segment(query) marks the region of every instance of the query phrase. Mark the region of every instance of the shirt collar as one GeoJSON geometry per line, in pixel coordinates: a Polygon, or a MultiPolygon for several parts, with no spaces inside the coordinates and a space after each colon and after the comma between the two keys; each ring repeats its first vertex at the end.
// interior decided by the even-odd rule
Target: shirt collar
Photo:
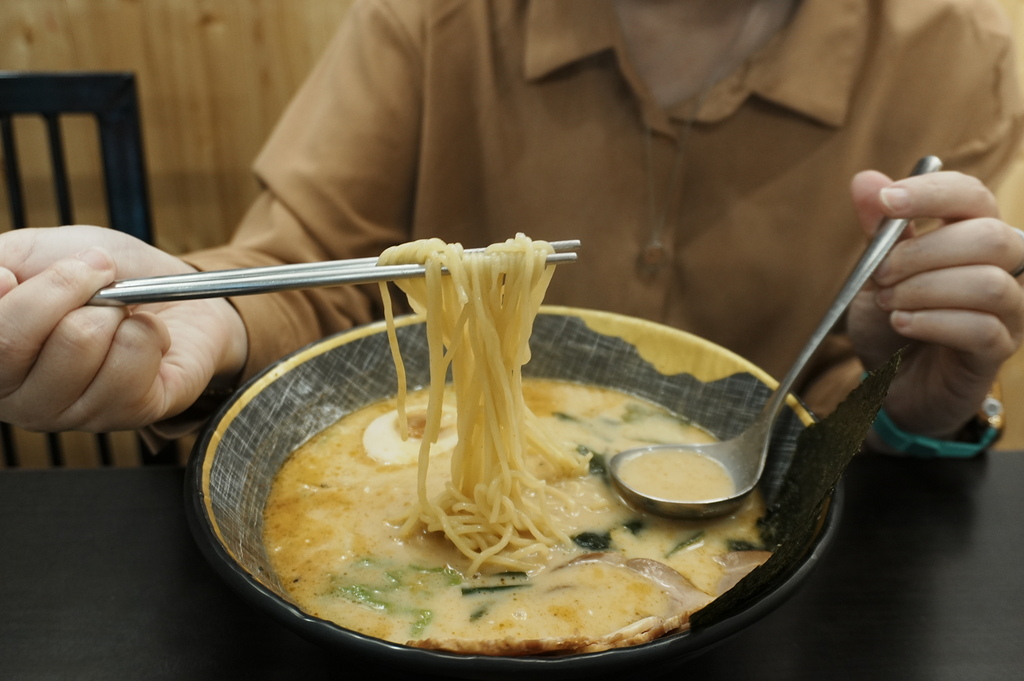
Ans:
{"type": "MultiPolygon", "coordinates": [[[[746,65],[717,84],[702,104],[697,120],[708,122],[724,119],[736,111],[749,95],[755,95],[829,125],[838,126],[845,121],[857,76],[864,58],[868,33],[868,0],[803,0],[789,25],[748,61],[746,65]]],[[[620,31],[611,5],[590,0],[533,0],[528,7],[524,71],[528,80],[540,79],[563,67],[606,50],[616,50],[621,43],[620,31]]]]}
{"type": "Polygon", "coordinates": [[[610,3],[598,2],[591,0],[533,0],[529,5],[527,13],[526,42],[524,71],[527,80],[538,80],[563,67],[606,50],[614,49],[618,41],[619,29],[610,3]]]}
{"type": "Polygon", "coordinates": [[[845,121],[852,99],[857,78],[865,58],[869,29],[868,4],[867,0],[802,0],[802,4],[788,26],[749,61],[746,73],[746,90],[776,104],[789,108],[828,125],[839,126],[845,121]]]}

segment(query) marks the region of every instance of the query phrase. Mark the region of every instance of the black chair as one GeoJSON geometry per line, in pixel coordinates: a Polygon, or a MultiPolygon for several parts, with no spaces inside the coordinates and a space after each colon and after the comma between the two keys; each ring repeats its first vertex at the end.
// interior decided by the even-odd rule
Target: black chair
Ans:
{"type": "MultiPolygon", "coordinates": [[[[135,75],[123,72],[0,72],[0,145],[11,229],[28,227],[25,191],[15,131],[18,119],[41,118],[45,127],[57,221],[47,225],[75,223],[73,194],[68,172],[62,121],[67,116],[85,114],[94,119],[98,135],[108,226],[152,243],[152,231],[135,75]]],[[[173,445],[153,453],[137,438],[132,438],[142,464],[177,462],[177,448],[173,445]]],[[[0,423],[0,440],[5,467],[19,466],[14,427],[0,423]]],[[[61,433],[48,433],[45,437],[49,463],[54,466],[65,465],[61,433]]],[[[114,463],[110,434],[95,435],[97,457],[100,466],[114,463]]]]}

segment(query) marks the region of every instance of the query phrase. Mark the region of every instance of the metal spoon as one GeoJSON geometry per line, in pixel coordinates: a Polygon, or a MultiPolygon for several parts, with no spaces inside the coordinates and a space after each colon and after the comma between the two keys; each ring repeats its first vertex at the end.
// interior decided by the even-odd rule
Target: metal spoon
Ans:
{"type": "MultiPolygon", "coordinates": [[[[867,281],[895,244],[908,224],[908,220],[890,218],[882,221],[875,235],[817,328],[789,371],[769,398],[756,418],[740,435],[727,440],[705,444],[665,444],[626,450],[614,456],[609,463],[609,474],[612,482],[626,501],[653,514],[677,518],[706,518],[725,514],[737,508],[758,483],[765,465],[773,425],[794,383],[829,332],[867,281]],[[676,452],[683,454],[704,456],[722,465],[732,478],[735,487],[732,494],[709,499],[675,499],[652,496],[622,480],[622,469],[633,460],[653,452],[676,452]]],[[[928,156],[918,161],[910,175],[920,175],[938,171],[942,165],[938,157],[928,156]]]]}

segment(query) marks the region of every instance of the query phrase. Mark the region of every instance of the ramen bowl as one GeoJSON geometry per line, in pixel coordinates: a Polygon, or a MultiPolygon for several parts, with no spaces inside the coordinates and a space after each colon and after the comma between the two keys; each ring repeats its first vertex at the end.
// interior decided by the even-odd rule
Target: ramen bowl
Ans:
{"type": "MultiPolygon", "coordinates": [[[[201,550],[222,577],[250,603],[304,637],[348,659],[363,659],[382,669],[446,678],[523,679],[615,678],[640,669],[660,671],[684,662],[762,618],[798,589],[832,539],[838,522],[839,492],[832,496],[811,540],[798,553],[799,559],[722,620],[638,645],[585,654],[509,657],[461,654],[416,648],[373,638],[309,614],[292,601],[273,569],[263,542],[263,512],[276,474],[294,450],[345,415],[397,393],[396,374],[384,323],[360,327],[313,344],[279,361],[246,384],[212,419],[197,442],[189,464],[186,491],[189,522],[201,550]]],[[[776,383],[765,372],[733,353],[693,335],[631,317],[574,308],[543,307],[531,335],[531,360],[523,367],[523,376],[556,379],[617,389],[663,405],[723,439],[738,433],[753,417],[776,383]]],[[[800,432],[814,419],[796,400],[791,400],[774,436],[762,491],[769,501],[783,483],[800,432]]],[[[428,384],[429,372],[424,323],[412,317],[398,319],[398,337],[410,387],[428,384]]]]}

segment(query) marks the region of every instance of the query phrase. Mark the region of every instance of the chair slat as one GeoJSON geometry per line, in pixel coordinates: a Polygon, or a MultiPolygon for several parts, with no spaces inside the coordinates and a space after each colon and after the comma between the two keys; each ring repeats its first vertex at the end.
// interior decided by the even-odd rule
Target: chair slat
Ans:
{"type": "Polygon", "coordinates": [[[26,223],[24,199],[24,193],[18,159],[18,152],[12,117],[8,114],[0,114],[0,142],[3,152],[5,180],[5,184],[8,196],[8,202],[11,225],[15,229],[24,227],[26,223]]]}
{"type": "Polygon", "coordinates": [[[75,223],[64,148],[63,137],[60,124],[59,115],[52,113],[43,114],[46,125],[50,154],[52,178],[58,209],[60,224],[67,225],[75,223]]]}

